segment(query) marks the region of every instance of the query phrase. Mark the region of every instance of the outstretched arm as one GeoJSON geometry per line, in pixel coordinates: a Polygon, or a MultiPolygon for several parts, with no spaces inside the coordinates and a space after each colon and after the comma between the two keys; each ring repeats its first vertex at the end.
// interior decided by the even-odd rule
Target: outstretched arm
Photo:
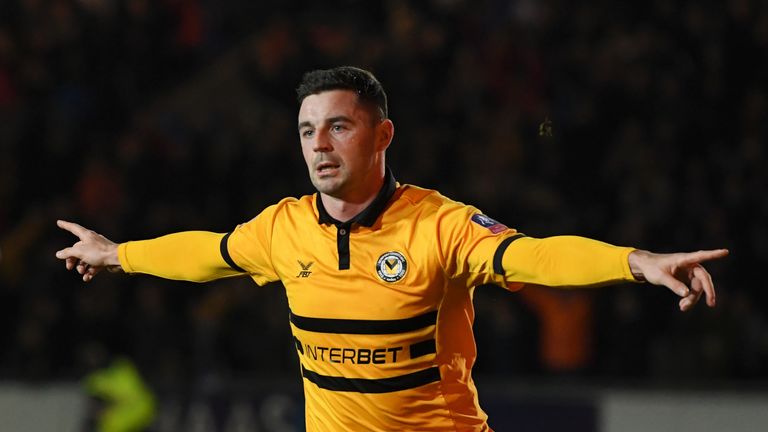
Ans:
{"type": "Polygon", "coordinates": [[[192,231],[171,234],[151,240],[135,241],[117,244],[100,235],[77,224],[64,221],[57,221],[60,227],[75,234],[80,240],[72,246],[56,252],[57,257],[65,260],[67,269],[76,268],[86,283],[103,269],[130,273],[145,273],[169,279],[201,282],[243,274],[230,266],[221,255],[220,248],[224,234],[200,231],[192,231]]]}
{"type": "Polygon", "coordinates": [[[679,303],[680,309],[685,311],[693,307],[704,293],[709,307],[715,306],[715,290],[710,275],[700,263],[726,256],[729,252],[724,249],[688,253],[660,254],[616,246],[583,237],[571,236],[557,236],[540,239],[521,237],[510,244],[503,255],[502,267],[507,281],[561,287],[589,286],[602,285],[623,281],[645,281],[657,285],[665,286],[682,298],[679,303]]]}

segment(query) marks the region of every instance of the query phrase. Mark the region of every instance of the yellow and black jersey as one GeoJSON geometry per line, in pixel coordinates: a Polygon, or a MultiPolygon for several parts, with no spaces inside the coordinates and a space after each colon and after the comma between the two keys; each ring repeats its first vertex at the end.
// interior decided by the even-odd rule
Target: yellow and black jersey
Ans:
{"type": "Polygon", "coordinates": [[[626,257],[632,250],[578,237],[529,238],[488,217],[474,207],[455,202],[432,190],[397,184],[388,170],[386,182],[371,206],[349,222],[335,221],[325,210],[318,194],[282,200],[227,234],[195,232],[175,234],[158,239],[119,245],[121,263],[126,271],[148,273],[176,279],[203,280],[246,273],[259,285],[278,280],[285,286],[290,312],[290,322],[304,380],[307,431],[371,430],[466,431],[490,431],[470,373],[477,355],[471,326],[474,318],[472,299],[474,286],[493,283],[515,291],[527,283],[557,286],[593,285],[632,279],[626,257]],[[171,263],[165,258],[171,249],[205,248],[199,258],[171,263]]]}

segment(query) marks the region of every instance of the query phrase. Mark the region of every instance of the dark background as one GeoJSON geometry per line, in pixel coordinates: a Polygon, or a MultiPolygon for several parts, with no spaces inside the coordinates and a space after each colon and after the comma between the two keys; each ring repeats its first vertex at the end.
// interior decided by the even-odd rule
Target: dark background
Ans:
{"type": "Polygon", "coordinates": [[[728,247],[732,256],[709,266],[718,287],[718,308],[679,313],[675,296],[665,289],[635,284],[550,295],[547,305],[562,305],[576,298],[586,309],[578,339],[581,359],[565,366],[551,363],[540,350],[554,334],[541,323],[557,318],[521,295],[492,286],[476,290],[477,375],[523,379],[566,379],[600,383],[629,382],[653,385],[756,386],[768,379],[768,300],[763,280],[768,252],[768,113],[768,5],[759,1],[650,1],[630,5],[607,1],[389,1],[275,2],[192,0],[5,0],[0,3],[0,378],[34,382],[78,378],[121,353],[132,357],[153,386],[178,386],[213,377],[288,376],[300,381],[281,286],[256,287],[248,278],[197,285],[141,276],[101,275],[86,285],[53,255],[75,239],[55,227],[56,218],[74,220],[119,242],[193,228],[226,232],[283,197],[312,193],[297,141],[295,88],[305,70],[350,64],[372,69],[388,91],[396,135],[387,159],[398,181],[436,189],[457,200],[475,205],[492,217],[535,237],[570,233],[661,252],[728,247]],[[553,137],[539,136],[539,123],[552,120],[553,137]]]}

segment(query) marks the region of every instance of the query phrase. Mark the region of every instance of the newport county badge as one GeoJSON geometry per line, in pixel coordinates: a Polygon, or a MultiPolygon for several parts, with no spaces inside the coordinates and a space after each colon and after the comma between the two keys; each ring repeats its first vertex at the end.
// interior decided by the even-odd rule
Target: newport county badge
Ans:
{"type": "Polygon", "coordinates": [[[376,268],[378,276],[383,280],[390,283],[399,281],[403,278],[407,270],[407,262],[405,258],[400,252],[390,251],[381,255],[377,261],[376,268]]]}

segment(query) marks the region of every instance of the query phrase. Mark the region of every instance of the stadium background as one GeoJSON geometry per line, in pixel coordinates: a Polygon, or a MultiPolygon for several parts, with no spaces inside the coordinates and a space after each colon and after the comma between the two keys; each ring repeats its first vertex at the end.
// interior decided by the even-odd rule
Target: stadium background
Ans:
{"type": "Polygon", "coordinates": [[[710,266],[718,289],[718,307],[679,314],[674,296],[666,290],[634,285],[565,293],[509,294],[496,287],[478,288],[476,331],[480,353],[475,374],[481,383],[481,401],[490,406],[510,395],[521,404],[536,399],[527,389],[552,388],[541,397],[590,389],[566,409],[585,401],[594,411],[594,392],[607,388],[764,395],[768,387],[768,293],[762,282],[768,254],[768,55],[768,7],[761,1],[651,1],[631,5],[605,1],[367,1],[58,0],[6,0],[0,4],[0,385],[37,389],[56,383],[73,383],[122,354],[131,358],[166,407],[169,399],[181,407],[213,388],[224,400],[243,390],[257,400],[272,390],[255,391],[266,382],[297,392],[300,384],[280,286],[258,288],[245,279],[195,285],[141,277],[102,276],[86,285],[52,256],[73,238],[54,227],[56,218],[72,219],[119,242],[188,229],[228,230],[284,196],[312,193],[297,143],[295,87],[305,70],[351,64],[373,69],[387,90],[397,133],[388,159],[398,181],[434,188],[532,236],[577,234],[658,251],[729,247],[732,257],[710,266]],[[539,136],[539,124],[550,118],[554,136],[539,136]]]}

